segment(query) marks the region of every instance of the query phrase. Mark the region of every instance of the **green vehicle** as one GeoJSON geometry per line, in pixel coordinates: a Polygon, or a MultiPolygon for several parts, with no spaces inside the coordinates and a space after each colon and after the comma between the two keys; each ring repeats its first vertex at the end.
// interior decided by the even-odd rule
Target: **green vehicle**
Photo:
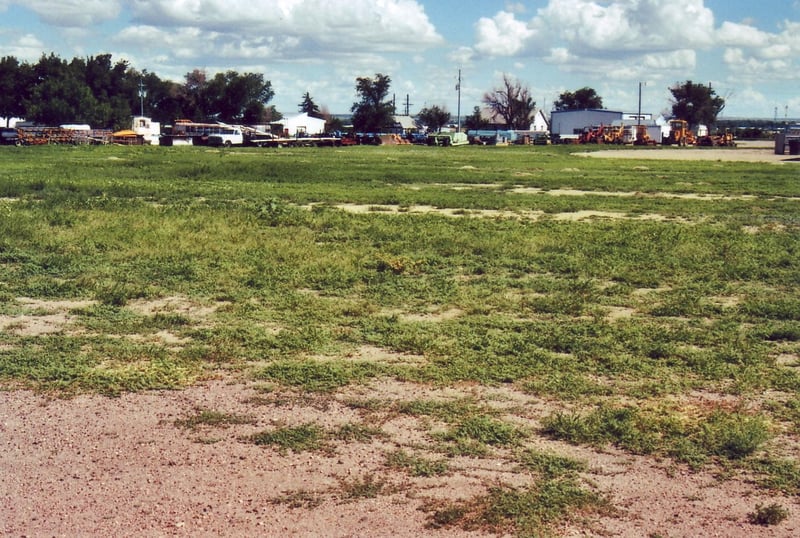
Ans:
{"type": "Polygon", "coordinates": [[[469,141],[467,135],[464,133],[459,132],[455,133],[436,133],[428,135],[427,142],[428,146],[455,146],[468,145],[469,141]]]}

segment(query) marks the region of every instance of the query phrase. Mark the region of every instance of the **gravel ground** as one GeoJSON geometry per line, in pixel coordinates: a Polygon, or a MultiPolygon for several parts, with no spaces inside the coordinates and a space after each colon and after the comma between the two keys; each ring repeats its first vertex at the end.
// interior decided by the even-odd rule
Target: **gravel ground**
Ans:
{"type": "Polygon", "coordinates": [[[770,141],[741,141],[734,148],[726,147],[688,147],[684,148],[666,147],[626,149],[617,149],[575,153],[575,155],[599,158],[612,158],[658,160],[683,160],[716,161],[765,162],[780,164],[795,164],[800,163],[800,155],[777,155],[774,151],[774,143],[770,141]]]}
{"type": "MultiPolygon", "coordinates": [[[[418,478],[385,466],[387,452],[425,445],[421,424],[411,417],[385,417],[380,426],[387,436],[365,441],[335,441],[327,451],[284,452],[246,442],[246,436],[277,425],[313,422],[329,430],[341,424],[359,422],[359,411],[342,403],[357,398],[378,398],[385,401],[453,397],[452,389],[434,389],[392,381],[354,388],[325,398],[308,398],[272,393],[266,398],[253,386],[220,379],[184,390],[127,394],[115,398],[86,395],[63,401],[22,390],[0,393],[0,533],[4,536],[323,536],[352,537],[485,536],[456,529],[431,529],[425,507],[441,500],[467,500],[500,483],[524,486],[534,478],[499,459],[453,458],[447,476],[418,478]],[[211,409],[253,418],[249,423],[192,430],[175,423],[196,413],[198,409],[211,409]],[[381,486],[375,497],[354,496],[351,485],[372,479],[381,486]]],[[[599,516],[555,530],[560,536],[787,537],[800,535],[800,502],[795,498],[770,497],[741,478],[722,479],[703,472],[695,473],[657,459],[632,456],[615,450],[597,451],[540,439],[540,447],[588,462],[588,469],[582,476],[608,497],[619,512],[610,517],[599,516]],[[755,526],[746,520],[756,505],[777,502],[790,509],[790,518],[775,527],[755,526]]],[[[545,403],[507,389],[493,389],[478,396],[524,408],[532,416],[547,412],[545,403]]]]}

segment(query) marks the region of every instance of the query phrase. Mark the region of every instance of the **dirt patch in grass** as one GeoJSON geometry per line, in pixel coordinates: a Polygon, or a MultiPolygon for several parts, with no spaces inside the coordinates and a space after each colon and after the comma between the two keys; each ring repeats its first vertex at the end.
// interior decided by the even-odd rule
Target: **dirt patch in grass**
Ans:
{"type": "MultiPolygon", "coordinates": [[[[544,219],[564,220],[577,221],[595,219],[651,220],[676,220],[675,218],[656,214],[650,214],[632,215],[624,212],[602,211],[589,210],[549,214],[542,211],[530,211],[526,210],[514,211],[500,210],[439,208],[431,206],[413,205],[408,206],[356,204],[350,203],[346,204],[335,204],[331,206],[346,212],[358,214],[380,213],[391,214],[433,214],[457,218],[471,217],[521,219],[534,221],[544,219]]],[[[309,208],[314,206],[305,206],[309,208]]]]}
{"type": "Polygon", "coordinates": [[[706,471],[693,472],[664,460],[627,454],[610,448],[599,450],[552,441],[535,434],[537,418],[553,411],[554,405],[506,387],[488,388],[471,385],[443,388],[387,380],[346,388],[328,395],[311,397],[279,390],[264,393],[261,386],[223,378],[184,390],[125,394],[117,398],[81,396],[68,400],[55,400],[23,390],[0,393],[0,424],[4,454],[0,466],[0,531],[3,535],[188,536],[387,536],[407,537],[430,536],[490,536],[486,529],[466,531],[456,525],[430,529],[432,503],[469,501],[500,485],[517,488],[532,487],[540,478],[518,465],[519,450],[544,451],[585,462],[581,484],[607,497],[616,511],[561,522],[552,532],[559,536],[795,536],[800,530],[800,504],[797,499],[767,494],[736,474],[722,478],[706,471]],[[472,396],[490,404],[498,418],[533,432],[519,446],[492,447],[482,456],[444,455],[431,433],[449,428],[437,416],[401,411],[402,402],[463,402],[472,396]],[[254,434],[310,425],[323,437],[325,449],[293,450],[249,442],[254,434]],[[420,462],[446,460],[447,473],[419,477],[387,460],[399,450],[420,462]],[[747,517],[758,504],[778,503],[789,509],[788,519],[773,527],[749,524],[747,517]],[[206,421],[196,418],[205,416],[244,417],[248,420],[206,421]],[[367,432],[357,437],[336,436],[339,431],[367,432]]]}
{"type": "Polygon", "coordinates": [[[199,304],[186,297],[180,296],[173,296],[155,299],[143,299],[131,301],[125,306],[137,313],[150,316],[160,313],[182,314],[192,319],[199,320],[203,320],[215,312],[223,303],[208,306],[199,304]]]}
{"type": "Polygon", "coordinates": [[[64,300],[58,301],[52,301],[26,298],[16,299],[20,312],[14,314],[0,315],[0,330],[19,336],[38,336],[59,333],[68,329],[74,318],[69,312],[74,309],[83,308],[93,305],[96,301],[68,301],[64,300]]]}

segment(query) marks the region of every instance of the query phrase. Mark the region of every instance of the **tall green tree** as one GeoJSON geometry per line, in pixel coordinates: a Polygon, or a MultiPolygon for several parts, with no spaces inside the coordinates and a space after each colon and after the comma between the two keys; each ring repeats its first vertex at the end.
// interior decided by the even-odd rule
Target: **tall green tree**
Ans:
{"type": "Polygon", "coordinates": [[[450,113],[443,107],[436,105],[424,108],[418,113],[418,121],[427,126],[430,131],[440,131],[442,127],[448,123],[450,119],[450,113]]]}
{"type": "Polygon", "coordinates": [[[185,75],[185,80],[178,97],[183,117],[197,121],[217,120],[232,123],[259,123],[265,114],[265,107],[274,95],[270,82],[264,80],[263,74],[247,73],[242,74],[231,70],[224,73],[218,73],[210,80],[204,70],[196,69],[185,75]]]}
{"type": "Polygon", "coordinates": [[[511,79],[507,74],[503,76],[502,86],[484,94],[483,99],[484,104],[489,108],[494,119],[502,118],[509,129],[529,129],[531,116],[535,109],[535,102],[530,95],[530,90],[519,81],[511,79]]]}
{"type": "Polygon", "coordinates": [[[12,117],[24,117],[27,111],[26,104],[28,97],[26,90],[29,86],[31,75],[31,69],[29,65],[20,63],[15,57],[8,56],[0,58],[0,116],[6,117],[6,127],[10,126],[9,122],[12,117]]]}
{"type": "Polygon", "coordinates": [[[560,94],[559,98],[554,103],[555,110],[572,110],[595,109],[603,109],[603,103],[602,99],[593,88],[588,87],[584,87],[573,92],[567,91],[560,94]]]}
{"type": "Polygon", "coordinates": [[[677,118],[685,120],[693,127],[703,124],[712,127],[716,122],[716,118],[725,106],[725,99],[717,95],[711,85],[695,84],[690,79],[683,83],[676,83],[670,90],[672,97],[672,115],[677,118]]]}
{"type": "MultiPolygon", "coordinates": [[[[78,67],[73,67],[76,76],[81,76],[97,101],[97,108],[91,116],[90,121],[91,125],[110,126],[116,128],[129,127],[131,114],[139,108],[136,103],[138,94],[138,81],[129,66],[127,61],[123,60],[112,63],[112,54],[104,54],[96,56],[89,56],[85,61],[78,63],[78,67]]],[[[73,60],[73,66],[78,61],[73,60]]]]}
{"type": "Polygon", "coordinates": [[[207,89],[209,105],[212,109],[206,112],[208,116],[225,122],[238,123],[248,122],[255,123],[263,114],[264,108],[274,95],[270,82],[264,80],[263,74],[249,73],[241,74],[235,71],[228,71],[224,73],[217,73],[210,82],[207,89]]]}
{"type": "Polygon", "coordinates": [[[159,122],[168,123],[176,119],[186,117],[183,112],[182,107],[183,102],[181,85],[175,82],[161,79],[156,75],[145,70],[141,72],[133,71],[128,75],[136,84],[136,94],[130,106],[135,113],[141,112],[159,122]],[[143,95],[139,95],[139,86],[140,82],[143,95]]]}
{"type": "Polygon", "coordinates": [[[210,119],[211,113],[211,105],[209,97],[207,74],[204,70],[199,69],[195,69],[185,75],[183,84],[180,89],[178,97],[182,114],[182,119],[187,119],[200,122],[210,119]]]}
{"type": "Polygon", "coordinates": [[[307,91],[302,97],[302,101],[298,104],[299,112],[307,114],[312,117],[322,118],[319,106],[315,102],[307,91]]]}
{"type": "Polygon", "coordinates": [[[378,73],[374,78],[360,77],[356,79],[356,91],[360,96],[360,100],[354,103],[351,108],[353,125],[356,130],[362,132],[381,132],[392,126],[394,109],[392,102],[387,100],[391,81],[389,76],[378,73]]]}
{"type": "Polygon", "coordinates": [[[91,123],[95,118],[98,102],[81,76],[80,64],[69,64],[52,53],[50,56],[43,55],[33,69],[34,75],[30,98],[27,107],[27,119],[46,125],[57,125],[67,123],[91,123]]]}

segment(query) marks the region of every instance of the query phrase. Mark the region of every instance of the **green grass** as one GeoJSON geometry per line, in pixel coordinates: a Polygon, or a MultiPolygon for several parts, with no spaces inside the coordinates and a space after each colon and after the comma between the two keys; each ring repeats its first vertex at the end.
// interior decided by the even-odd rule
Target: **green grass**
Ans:
{"type": "Polygon", "coordinates": [[[557,412],[544,418],[542,432],[546,435],[578,444],[586,444],[600,447],[612,444],[638,454],[654,454],[670,456],[679,461],[695,465],[701,464],[714,457],[735,461],[748,457],[760,449],[771,436],[766,420],[761,416],[753,416],[737,412],[715,411],[708,416],[695,420],[688,419],[677,412],[662,408],[646,410],[629,407],[603,405],[587,413],[557,412]]]}
{"type": "Polygon", "coordinates": [[[312,423],[307,423],[292,427],[282,427],[272,430],[264,431],[253,434],[248,437],[249,441],[257,445],[270,446],[276,447],[279,451],[284,452],[290,450],[294,452],[313,451],[326,449],[326,445],[325,441],[326,435],[323,429],[317,425],[312,423]]]}
{"type": "MultiPolygon", "coordinates": [[[[218,151],[196,148],[42,147],[0,153],[0,380],[0,389],[29,388],[62,396],[182,388],[220,374],[270,384],[276,402],[288,393],[323,399],[388,380],[451,391],[448,399],[419,398],[390,403],[344,395],[360,413],[412,416],[432,432],[434,452],[480,458],[503,451],[521,454],[513,463],[557,483],[573,479],[568,463],[526,453],[528,439],[539,434],[589,446],[613,445],[632,453],[665,457],[694,466],[713,465],[750,471],[763,487],[796,493],[798,471],[775,447],[797,442],[800,339],[800,186],[797,166],[754,163],[651,161],[576,158],[571,147],[435,148],[415,146],[218,151]],[[502,409],[485,395],[505,387],[560,413],[533,411],[524,404],[502,409]],[[611,212],[621,217],[572,220],[566,217],[583,210],[611,212]],[[735,404],[713,409],[698,404],[698,393],[735,404]],[[429,206],[456,214],[414,213],[413,206],[429,206]],[[375,209],[362,214],[337,208],[344,203],[375,209]],[[532,421],[545,424],[542,430],[524,427],[532,421]]],[[[380,430],[354,424],[329,433],[309,425],[265,431],[258,439],[281,450],[321,450],[332,436],[345,444],[378,438],[380,430]]],[[[440,460],[414,453],[402,467],[412,473],[440,460]]],[[[492,497],[499,505],[540,494],[524,488],[492,497]]],[[[216,419],[212,415],[189,417],[200,428],[216,419]]]]}
{"type": "Polygon", "coordinates": [[[466,502],[445,504],[432,511],[428,524],[433,528],[445,528],[457,526],[467,530],[484,530],[498,535],[509,534],[520,536],[543,536],[553,531],[553,526],[563,520],[593,513],[611,513],[611,509],[608,500],[571,479],[556,479],[539,482],[527,488],[495,487],[490,489],[487,495],[474,498],[466,502]]]}
{"type": "Polygon", "coordinates": [[[403,450],[397,450],[388,454],[386,463],[389,468],[398,469],[406,471],[409,475],[417,477],[429,477],[447,474],[449,470],[448,463],[444,460],[436,460],[416,455],[410,454],[403,450]]]}
{"type": "Polygon", "coordinates": [[[375,476],[373,473],[369,473],[362,477],[357,477],[350,480],[342,480],[340,485],[342,499],[346,501],[357,501],[363,499],[373,499],[384,493],[388,492],[390,488],[386,480],[375,476]]]}

